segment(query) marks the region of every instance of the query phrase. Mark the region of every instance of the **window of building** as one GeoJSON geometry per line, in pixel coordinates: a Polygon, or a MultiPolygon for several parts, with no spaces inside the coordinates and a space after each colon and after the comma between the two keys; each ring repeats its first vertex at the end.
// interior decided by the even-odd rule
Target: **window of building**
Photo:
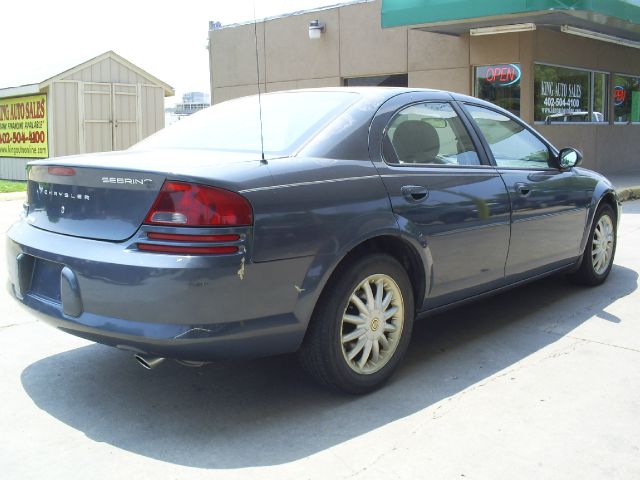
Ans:
{"type": "Polygon", "coordinates": [[[516,115],[520,116],[520,88],[521,70],[519,64],[500,64],[498,65],[478,66],[475,70],[475,88],[474,95],[478,98],[491,102],[507,110],[516,115]]]}
{"type": "Polygon", "coordinates": [[[467,110],[475,121],[488,143],[498,167],[537,169],[549,169],[550,152],[547,146],[523,125],[495,111],[474,105],[465,105],[467,110]]]}
{"type": "Polygon", "coordinates": [[[355,86],[375,86],[398,87],[408,87],[408,74],[395,74],[393,75],[388,75],[364,77],[344,78],[343,81],[344,86],[354,87],[355,86]]]}
{"type": "Polygon", "coordinates": [[[479,165],[480,161],[472,142],[462,122],[450,104],[446,103],[423,103],[408,107],[401,111],[393,118],[388,127],[383,141],[384,145],[385,160],[389,163],[413,164],[460,165],[479,165]]]}
{"type": "Polygon", "coordinates": [[[620,123],[640,122],[640,77],[635,77],[623,75],[614,75],[614,122],[620,123]]]}
{"type": "Polygon", "coordinates": [[[549,65],[535,64],[534,71],[535,92],[534,97],[534,121],[548,123],[590,123],[607,122],[608,101],[607,101],[608,75],[604,73],[549,65]]]}

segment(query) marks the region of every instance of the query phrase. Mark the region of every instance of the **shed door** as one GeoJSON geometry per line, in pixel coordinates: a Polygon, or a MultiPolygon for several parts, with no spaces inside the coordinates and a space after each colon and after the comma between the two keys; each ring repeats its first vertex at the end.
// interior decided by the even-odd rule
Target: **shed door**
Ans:
{"type": "Polygon", "coordinates": [[[137,109],[138,101],[137,86],[128,84],[113,84],[113,116],[114,120],[113,129],[113,138],[114,150],[123,150],[138,142],[138,114],[137,109]]]}
{"type": "Polygon", "coordinates": [[[88,153],[126,149],[138,141],[138,92],[137,85],[123,84],[97,83],[85,82],[83,98],[84,104],[84,151],[88,153]]]}
{"type": "Polygon", "coordinates": [[[112,93],[112,85],[108,83],[87,83],[84,83],[84,93],[83,97],[84,105],[84,146],[83,151],[87,153],[109,151],[114,150],[113,133],[112,112],[113,108],[112,93]]]}

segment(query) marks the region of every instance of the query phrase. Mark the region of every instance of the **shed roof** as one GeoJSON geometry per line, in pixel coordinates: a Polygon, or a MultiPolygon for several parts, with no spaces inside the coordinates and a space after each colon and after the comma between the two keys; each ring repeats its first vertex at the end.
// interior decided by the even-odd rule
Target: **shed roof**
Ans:
{"type": "Polygon", "coordinates": [[[112,51],[108,51],[71,68],[36,83],[13,87],[9,87],[0,89],[0,98],[35,94],[39,93],[55,81],[80,79],[82,72],[87,71],[92,68],[112,62],[121,66],[147,83],[158,86],[163,88],[164,96],[171,96],[175,95],[175,90],[169,85],[112,51]]]}

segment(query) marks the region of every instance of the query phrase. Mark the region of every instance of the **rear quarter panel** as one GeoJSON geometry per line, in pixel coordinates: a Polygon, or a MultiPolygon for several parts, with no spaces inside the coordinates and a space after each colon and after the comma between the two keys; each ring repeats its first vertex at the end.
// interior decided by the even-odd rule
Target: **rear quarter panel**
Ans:
{"type": "Polygon", "coordinates": [[[401,235],[397,223],[391,211],[388,195],[380,177],[369,160],[338,160],[322,158],[293,157],[268,161],[275,182],[272,187],[241,192],[251,200],[254,196],[270,194],[270,212],[255,220],[253,262],[270,262],[301,257],[313,257],[301,284],[290,286],[297,289],[299,294],[295,314],[299,321],[306,326],[314,307],[331,273],[349,251],[366,240],[381,235],[401,235]]]}

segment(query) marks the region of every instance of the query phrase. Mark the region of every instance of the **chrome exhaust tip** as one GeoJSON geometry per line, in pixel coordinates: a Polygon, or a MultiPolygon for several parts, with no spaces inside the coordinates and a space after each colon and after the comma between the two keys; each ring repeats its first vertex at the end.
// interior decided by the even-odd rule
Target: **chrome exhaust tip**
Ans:
{"type": "Polygon", "coordinates": [[[150,370],[154,368],[164,361],[165,359],[161,357],[156,357],[139,354],[135,354],[134,357],[137,362],[144,368],[150,370]]]}

